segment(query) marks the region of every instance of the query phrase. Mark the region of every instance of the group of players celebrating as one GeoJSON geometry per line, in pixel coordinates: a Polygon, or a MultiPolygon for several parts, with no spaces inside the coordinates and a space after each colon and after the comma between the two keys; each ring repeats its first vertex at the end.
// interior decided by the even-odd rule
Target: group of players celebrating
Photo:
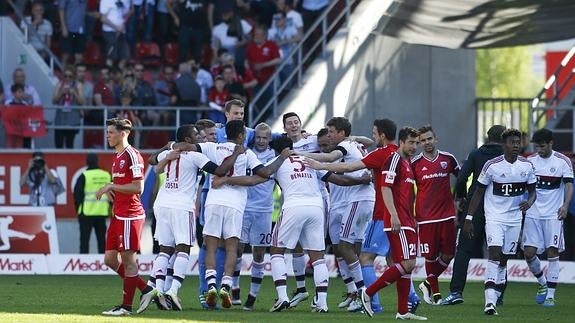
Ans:
{"type": "Polygon", "coordinates": [[[107,236],[105,263],[124,280],[124,294],[122,304],[102,313],[106,315],[130,315],[136,288],[143,292],[137,313],[142,313],[154,300],[161,309],[183,310],[178,293],[189,267],[190,248],[196,240],[196,217],[201,225],[200,278],[200,301],[205,308],[243,306],[244,310],[253,310],[264,275],[264,252],[269,246],[272,275],[278,298],[269,311],[275,312],[294,307],[309,297],[305,284],[306,253],[313,268],[315,291],[311,304],[312,312],[327,313],[328,270],[324,258],[326,237],[331,243],[347,293],[338,306],[352,312],[361,311],[370,316],[383,311],[376,292],[396,282],[397,291],[397,319],[428,320],[414,313],[420,303],[410,278],[417,255],[425,258],[426,279],[418,286],[426,303],[437,305],[442,303],[438,279],[455,255],[457,228],[456,211],[468,208],[461,235],[472,236],[474,214],[483,203],[489,257],[485,278],[485,314],[496,315],[497,298],[506,282],[506,260],[522,245],[526,259],[539,284],[535,301],[552,307],[559,270],[558,254],[563,248],[562,222],[572,195],[573,170],[569,159],[552,149],[552,133],[544,128],[535,132],[533,139],[537,153],[527,158],[519,156],[521,133],[513,128],[498,133],[504,154],[486,162],[478,179],[477,189],[469,203],[454,203],[450,182],[450,175],[458,176],[460,167],[454,155],[437,149],[437,138],[431,126],[398,128],[390,119],[374,120],[372,133],[374,139],[351,135],[351,123],[344,117],[331,118],[317,135],[310,135],[303,130],[299,115],[290,112],[283,115],[284,134],[273,133],[267,123],[258,124],[254,129],[245,127],[243,120],[244,106],[240,100],[231,100],[225,105],[226,125],[220,128],[208,120],[178,127],[175,142],[170,143],[147,160],[165,179],[155,199],[156,235],[160,248],[148,283],[138,277],[136,254],[145,217],[139,198],[143,188],[144,161],[138,151],[127,143],[132,123],[123,119],[108,119],[107,139],[117,153],[113,166],[113,182],[102,187],[97,194],[98,199],[106,193],[114,202],[114,212],[107,236]],[[239,277],[243,244],[251,244],[253,251],[250,291],[245,302],[240,300],[239,277]],[[290,249],[297,290],[288,297],[285,254],[290,249]],[[281,189],[283,200],[279,217],[272,231],[273,193],[276,182],[281,189]],[[376,277],[373,264],[377,255],[387,257],[388,267],[380,277],[376,277]],[[549,262],[547,275],[543,274],[537,254],[546,250],[549,262]],[[375,143],[378,148],[368,153],[365,148],[375,143]],[[423,150],[417,154],[419,144],[423,150]]]}

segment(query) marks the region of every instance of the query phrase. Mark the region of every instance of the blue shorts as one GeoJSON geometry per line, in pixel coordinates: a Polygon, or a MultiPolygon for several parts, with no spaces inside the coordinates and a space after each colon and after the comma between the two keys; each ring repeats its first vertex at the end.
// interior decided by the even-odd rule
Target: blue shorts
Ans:
{"type": "Polygon", "coordinates": [[[370,253],[375,254],[381,256],[386,256],[389,252],[390,244],[387,235],[384,231],[383,222],[382,220],[378,220],[374,221],[373,220],[369,222],[365,232],[365,237],[362,246],[361,252],[370,253]]]}

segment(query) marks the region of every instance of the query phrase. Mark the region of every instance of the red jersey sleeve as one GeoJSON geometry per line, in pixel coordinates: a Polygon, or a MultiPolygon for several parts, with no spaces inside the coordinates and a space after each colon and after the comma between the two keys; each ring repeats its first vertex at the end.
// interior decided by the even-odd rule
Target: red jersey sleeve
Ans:
{"type": "Polygon", "coordinates": [[[397,178],[399,177],[401,170],[400,164],[401,160],[401,156],[397,153],[393,153],[385,162],[383,165],[381,175],[382,175],[381,186],[392,187],[395,183],[397,178]]]}

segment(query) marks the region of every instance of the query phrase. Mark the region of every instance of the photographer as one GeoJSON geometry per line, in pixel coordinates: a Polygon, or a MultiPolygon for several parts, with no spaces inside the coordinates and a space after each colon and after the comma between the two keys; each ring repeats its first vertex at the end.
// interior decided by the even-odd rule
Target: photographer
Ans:
{"type": "Polygon", "coordinates": [[[27,169],[22,176],[20,180],[20,186],[28,185],[30,192],[29,206],[54,206],[56,203],[56,196],[66,191],[61,181],[54,170],[50,170],[44,159],[44,154],[41,152],[34,152],[30,161],[27,169]]]}

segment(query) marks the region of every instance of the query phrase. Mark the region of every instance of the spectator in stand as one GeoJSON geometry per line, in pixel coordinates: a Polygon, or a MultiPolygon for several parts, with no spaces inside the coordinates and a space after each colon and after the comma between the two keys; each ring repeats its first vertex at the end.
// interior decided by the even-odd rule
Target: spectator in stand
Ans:
{"type": "Polygon", "coordinates": [[[211,0],[211,6],[208,7],[208,23],[211,31],[213,27],[221,22],[222,20],[223,11],[229,10],[233,10],[237,12],[236,0],[211,0]]]}
{"type": "Polygon", "coordinates": [[[135,57],[135,48],[138,41],[137,36],[138,30],[141,28],[139,24],[143,24],[144,29],[143,40],[147,42],[151,42],[154,25],[154,10],[155,0],[132,0],[133,8],[133,14],[129,18],[127,23],[126,38],[129,46],[131,57],[135,57]]]}
{"type": "Polygon", "coordinates": [[[214,82],[211,73],[201,67],[195,60],[190,60],[190,64],[192,68],[192,72],[196,74],[196,82],[200,85],[201,89],[201,103],[207,105],[208,101],[208,93],[210,89],[214,86],[214,82]]]}
{"type": "Polygon", "coordinates": [[[134,87],[134,81],[127,78],[122,85],[122,89],[120,95],[120,101],[121,109],[115,112],[115,117],[122,119],[127,119],[131,121],[133,127],[128,138],[130,145],[136,147],[140,147],[141,139],[141,131],[137,130],[142,127],[142,123],[137,114],[136,111],[131,108],[133,105],[132,103],[135,99],[136,95],[134,87]]]}
{"type": "Polygon", "coordinates": [[[249,39],[249,34],[252,30],[252,27],[249,23],[235,15],[233,7],[229,6],[223,10],[222,17],[222,22],[213,27],[212,34],[212,44],[214,52],[218,52],[222,48],[227,50],[238,62],[244,62],[244,48],[249,39]]]}
{"type": "MultiPolygon", "coordinates": [[[[240,82],[247,91],[251,91],[256,85],[257,87],[257,82],[251,69],[245,66],[245,63],[241,63],[242,67],[241,71],[237,69],[234,56],[228,54],[224,54],[226,55],[222,55],[222,66],[226,66],[228,65],[232,67],[233,75],[234,80],[240,82]]],[[[223,75],[223,69],[221,73],[223,75]]]]}
{"type": "Polygon", "coordinates": [[[167,7],[178,29],[179,60],[184,61],[190,58],[189,56],[191,53],[191,58],[201,62],[202,49],[207,40],[206,35],[209,35],[208,14],[208,0],[171,0],[167,2],[167,7]]]}
{"type": "Polygon", "coordinates": [[[290,55],[292,51],[300,40],[298,31],[292,26],[288,25],[285,12],[278,12],[274,17],[274,26],[268,32],[268,39],[273,41],[280,47],[280,55],[282,59],[282,62],[287,62],[280,72],[281,81],[284,82],[290,75],[293,70],[294,61],[290,55]]]}
{"type": "MultiPolygon", "coordinates": [[[[111,72],[109,67],[105,66],[100,68],[100,74],[98,82],[94,85],[94,106],[115,106],[115,100],[113,91],[114,87],[114,83],[111,77],[111,72]]],[[[99,112],[94,114],[95,118],[89,118],[89,120],[94,120],[95,123],[89,123],[95,125],[104,125],[103,112],[100,110],[89,111],[89,115],[92,115],[92,112],[99,112]]]]}
{"type": "Polygon", "coordinates": [[[222,68],[225,64],[224,61],[224,57],[228,56],[227,55],[231,56],[226,49],[222,48],[220,48],[217,52],[217,57],[216,55],[215,60],[212,64],[210,68],[210,72],[214,78],[215,76],[221,75],[222,69],[222,68]]]}
{"type": "Polygon", "coordinates": [[[258,83],[255,89],[256,95],[261,92],[261,95],[258,101],[253,104],[258,108],[256,114],[261,112],[267,102],[269,102],[274,94],[272,86],[264,87],[275,71],[277,66],[281,61],[279,49],[274,41],[267,40],[267,29],[263,26],[257,26],[254,31],[253,41],[249,42],[246,48],[246,60],[245,65],[250,67],[254,71],[254,75],[258,83]]]}
{"type": "Polygon", "coordinates": [[[222,112],[226,102],[229,98],[229,93],[226,87],[226,82],[222,76],[217,76],[215,80],[215,84],[213,88],[209,91],[209,106],[211,109],[208,114],[207,118],[217,123],[226,124],[226,119],[224,113],[222,112]]]}
{"type": "Polygon", "coordinates": [[[74,58],[73,63],[76,64],[83,62],[83,57],[86,47],[86,39],[85,34],[87,1],[69,0],[61,0],[58,2],[59,6],[59,15],[62,35],[61,33],[62,62],[66,65],[68,62],[71,54],[74,58]]]}
{"type": "Polygon", "coordinates": [[[251,1],[243,0],[239,0],[238,3],[245,3],[249,5],[249,11],[256,17],[254,17],[258,24],[267,26],[271,26],[272,22],[273,16],[277,11],[277,8],[274,0],[249,0],[251,1]]]}
{"type": "MultiPolygon", "coordinates": [[[[156,106],[156,98],[153,86],[149,82],[144,79],[144,65],[139,63],[134,65],[135,87],[135,92],[136,94],[134,102],[132,104],[139,107],[156,106]]],[[[160,116],[159,111],[150,109],[146,110],[139,110],[138,114],[140,118],[144,124],[150,124],[155,126],[159,125],[160,121],[160,116]]]]}
{"type": "MultiPolygon", "coordinates": [[[[179,99],[176,105],[182,107],[197,107],[201,101],[201,88],[192,72],[192,69],[189,63],[185,62],[180,64],[179,69],[179,75],[175,80],[176,87],[179,94],[179,99]]],[[[177,126],[184,124],[192,124],[198,119],[197,112],[190,109],[180,110],[180,122],[177,126]]]]}
{"type": "Polygon", "coordinates": [[[121,105],[121,95],[127,79],[129,79],[128,82],[130,85],[135,84],[134,78],[133,65],[129,64],[122,68],[116,66],[112,67],[111,72],[111,76],[114,83],[113,90],[114,97],[115,103],[114,105],[121,105]]]}
{"type": "Polygon", "coordinates": [[[56,115],[54,122],[54,126],[74,126],[74,129],[55,129],[54,133],[55,137],[55,148],[66,148],[70,149],[74,148],[74,139],[79,129],[82,111],[74,107],[76,107],[84,104],[84,97],[82,84],[76,81],[74,75],[73,67],[67,66],[64,72],[64,79],[57,84],[53,97],[53,103],[61,108],[56,109],[56,115]]]}
{"type": "Polygon", "coordinates": [[[167,2],[170,0],[157,0],[156,13],[157,22],[157,26],[156,30],[158,33],[157,41],[159,45],[161,50],[163,51],[164,45],[172,39],[173,33],[175,29],[174,23],[167,6],[167,2]]]}
{"type": "Polygon", "coordinates": [[[48,60],[48,52],[45,50],[50,48],[51,44],[51,40],[53,32],[53,28],[52,24],[48,19],[44,19],[44,6],[42,2],[38,1],[33,3],[31,11],[31,16],[25,18],[25,21],[21,21],[21,28],[25,30],[28,26],[34,30],[29,32],[29,37],[30,43],[43,58],[44,60],[48,60]]]}
{"type": "Polygon", "coordinates": [[[93,105],[94,85],[92,82],[86,79],[87,70],[87,66],[81,62],[80,64],[76,64],[75,71],[76,69],[76,78],[77,82],[81,84],[83,89],[84,97],[84,105],[89,106],[93,105]]]}
{"type": "Polygon", "coordinates": [[[101,15],[102,27],[102,35],[105,45],[106,64],[111,67],[116,61],[120,67],[123,67],[128,57],[128,51],[126,37],[126,23],[133,11],[131,0],[101,0],[99,10],[101,15]]]}
{"type": "MultiPolygon", "coordinates": [[[[163,68],[163,72],[159,79],[155,81],[154,85],[154,89],[156,94],[156,99],[157,105],[162,107],[175,106],[178,101],[178,94],[176,86],[174,82],[174,68],[170,66],[166,66],[163,68]]],[[[173,124],[171,120],[174,120],[175,113],[173,111],[161,110],[160,113],[160,121],[161,125],[167,126],[173,124]]]]}
{"type": "Polygon", "coordinates": [[[300,13],[293,9],[293,0],[276,0],[276,5],[279,12],[284,12],[286,15],[286,19],[287,19],[286,23],[288,27],[292,27],[297,30],[299,35],[300,40],[303,35],[303,28],[304,26],[302,16],[300,13]]]}
{"type": "Polygon", "coordinates": [[[96,23],[96,22],[101,20],[101,14],[99,11],[99,4],[100,0],[87,0],[87,4],[85,20],[85,42],[89,42],[93,40],[93,35],[96,23]]]}
{"type": "Polygon", "coordinates": [[[28,105],[40,105],[42,104],[38,93],[34,86],[26,83],[26,74],[22,68],[16,68],[13,72],[13,83],[4,88],[4,92],[6,97],[5,100],[9,102],[12,98],[10,89],[13,84],[21,84],[24,88],[24,96],[23,101],[28,105]]]}
{"type": "MultiPolygon", "coordinates": [[[[247,102],[248,94],[246,90],[245,85],[235,77],[235,70],[233,65],[225,65],[222,70],[222,77],[225,82],[226,91],[228,92],[231,99],[238,99],[243,102],[247,102]]],[[[257,80],[256,82],[254,78],[253,83],[257,84],[257,80]]]]}
{"type": "Polygon", "coordinates": [[[323,12],[328,6],[331,0],[301,0],[302,15],[304,27],[306,31],[311,27],[316,20],[320,17],[323,12]]]}
{"type": "MultiPolygon", "coordinates": [[[[22,84],[15,83],[11,87],[11,99],[6,101],[5,104],[8,105],[21,106],[28,105],[25,99],[25,95],[24,88],[22,84]]],[[[6,141],[6,148],[24,148],[24,137],[18,135],[5,133],[6,141]]]]}

